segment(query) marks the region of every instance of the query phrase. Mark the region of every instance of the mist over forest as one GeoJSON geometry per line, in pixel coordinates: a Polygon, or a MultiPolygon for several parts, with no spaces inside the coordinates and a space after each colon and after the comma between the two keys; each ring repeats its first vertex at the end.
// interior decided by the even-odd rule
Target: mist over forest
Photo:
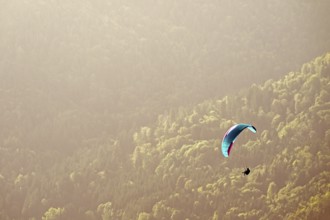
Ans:
{"type": "Polygon", "coordinates": [[[255,0],[251,1],[229,0],[212,1],[162,0],[76,0],[68,1],[22,0],[0,1],[0,219],[136,219],[140,220],[169,219],[213,219],[328,219],[330,204],[330,25],[329,0],[274,1],[255,0]],[[222,156],[220,146],[223,135],[232,125],[240,122],[253,124],[259,130],[255,136],[243,131],[228,159],[222,156]],[[241,171],[248,165],[252,173],[244,178],[241,171]]]}

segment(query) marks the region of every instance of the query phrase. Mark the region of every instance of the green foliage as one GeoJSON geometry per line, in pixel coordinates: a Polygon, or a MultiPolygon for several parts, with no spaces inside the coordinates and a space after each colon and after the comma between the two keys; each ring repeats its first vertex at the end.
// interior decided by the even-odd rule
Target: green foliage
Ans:
{"type": "MultiPolygon", "coordinates": [[[[0,149],[3,156],[0,161],[1,168],[0,184],[2,219],[20,218],[67,219],[216,219],[324,219],[329,213],[327,209],[329,205],[330,153],[328,146],[330,138],[329,122],[329,75],[314,71],[328,69],[317,65],[330,65],[329,55],[327,54],[303,66],[309,66],[310,71],[291,73],[279,81],[267,81],[263,86],[254,85],[245,92],[234,96],[227,96],[220,100],[209,100],[190,108],[181,108],[177,111],[173,110],[158,116],[157,122],[130,133],[133,142],[125,142],[124,133],[119,140],[112,137],[88,139],[81,142],[82,148],[61,162],[56,160],[56,151],[39,153],[35,150],[22,147],[23,143],[19,138],[13,137],[5,139],[0,149]],[[258,128],[258,134],[253,136],[247,132],[243,132],[235,143],[231,156],[227,159],[222,158],[219,148],[222,134],[235,122],[251,122],[258,128]],[[124,145],[133,145],[134,149],[129,157],[120,148],[124,145]],[[242,169],[248,165],[252,171],[248,177],[241,176],[242,169]],[[16,160],[5,160],[15,155],[16,160]]],[[[69,114],[65,116],[72,120],[73,115],[69,114]]]]}
{"type": "Polygon", "coordinates": [[[135,1],[94,1],[84,0],[74,3],[53,4],[40,0],[23,2],[14,0],[0,8],[0,49],[0,113],[0,219],[181,219],[325,219],[329,217],[330,141],[330,53],[303,65],[300,71],[292,72],[277,80],[278,74],[297,68],[303,62],[330,49],[328,1],[322,0],[316,3],[305,0],[298,2],[263,1],[257,0],[255,4],[247,4],[241,1],[201,1],[197,2],[177,1],[143,1],[144,7],[135,1]],[[224,160],[219,149],[220,141],[226,129],[236,122],[251,122],[259,131],[254,137],[244,131],[237,141],[230,158],[224,160]],[[246,165],[253,171],[246,177],[240,175],[246,165]]]}
{"type": "Polygon", "coordinates": [[[43,215],[42,220],[56,220],[63,219],[64,208],[55,208],[51,207],[46,213],[45,211],[44,217],[43,215]]]}
{"type": "Polygon", "coordinates": [[[100,204],[97,208],[97,211],[99,215],[100,215],[102,220],[109,220],[114,218],[114,211],[112,205],[112,203],[110,202],[108,202],[104,204],[100,204]]]}
{"type": "MultiPolygon", "coordinates": [[[[157,175],[165,177],[159,180],[155,179],[157,187],[151,187],[157,195],[157,188],[164,192],[161,202],[156,203],[151,213],[155,219],[170,218],[171,209],[179,210],[184,217],[195,219],[230,219],[234,218],[251,219],[275,219],[279,218],[298,219],[305,215],[307,219],[317,218],[321,219],[325,218],[326,210],[325,206],[329,204],[326,196],[316,196],[326,191],[329,173],[327,168],[329,163],[328,132],[326,128],[329,122],[327,112],[320,113],[319,109],[328,109],[326,101],[305,101],[304,106],[297,107],[303,96],[305,100],[313,100],[309,97],[327,97],[329,77],[322,77],[322,72],[309,72],[308,74],[300,73],[291,73],[282,80],[269,82],[262,86],[253,86],[247,93],[263,97],[263,90],[267,90],[271,94],[268,98],[276,101],[270,102],[260,97],[254,100],[253,106],[259,106],[259,111],[256,107],[253,113],[242,113],[252,108],[244,108],[249,102],[251,98],[237,97],[226,97],[222,100],[207,101],[180,115],[173,124],[184,124],[186,133],[191,135],[176,142],[183,129],[178,126],[168,126],[168,121],[177,116],[168,114],[160,117],[157,125],[154,129],[163,134],[161,139],[155,134],[144,138],[144,143],[136,142],[138,148],[142,147],[144,151],[141,158],[148,158],[148,154],[153,154],[157,152],[154,158],[159,161],[156,171],[157,175]],[[237,142],[231,157],[226,161],[222,160],[219,149],[220,134],[234,122],[231,121],[251,121],[259,130],[257,140],[244,132],[237,142]],[[240,171],[234,168],[243,168],[247,163],[252,169],[252,173],[245,179],[239,175],[240,171]],[[231,118],[225,118],[226,112],[234,112],[231,118]],[[224,102],[228,110],[220,111],[224,102]],[[173,140],[169,146],[167,140],[173,140]],[[152,139],[157,141],[152,145],[152,139]],[[321,187],[312,187],[319,184],[321,187]],[[157,154],[165,156],[160,158],[157,154]],[[301,93],[301,97],[296,96],[301,93]]],[[[308,64],[315,69],[326,69],[316,68],[318,61],[329,66],[326,54],[321,61],[317,60],[308,64]]],[[[153,170],[141,167],[146,173],[150,180],[153,170]]],[[[145,132],[142,129],[139,136],[143,136],[145,132]]]]}

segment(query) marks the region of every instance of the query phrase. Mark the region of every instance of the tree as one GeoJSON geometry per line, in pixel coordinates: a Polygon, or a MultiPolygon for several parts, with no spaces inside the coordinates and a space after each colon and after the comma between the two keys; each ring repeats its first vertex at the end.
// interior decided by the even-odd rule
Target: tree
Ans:
{"type": "Polygon", "coordinates": [[[63,216],[65,209],[63,208],[56,208],[52,207],[48,209],[44,214],[42,218],[42,220],[59,220],[63,218],[63,216]]]}
{"type": "Polygon", "coordinates": [[[111,202],[107,202],[107,203],[100,204],[97,208],[97,213],[101,216],[102,220],[109,220],[113,219],[115,213],[111,202]]]}
{"type": "Polygon", "coordinates": [[[141,213],[139,213],[138,218],[138,220],[150,220],[151,219],[151,215],[149,213],[143,212],[141,213]]]}

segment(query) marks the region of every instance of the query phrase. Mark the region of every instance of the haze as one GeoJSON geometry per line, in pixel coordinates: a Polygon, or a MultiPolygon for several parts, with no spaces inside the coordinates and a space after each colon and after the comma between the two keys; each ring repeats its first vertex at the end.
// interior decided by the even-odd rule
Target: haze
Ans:
{"type": "MultiPolygon", "coordinates": [[[[214,219],[264,218],[269,219],[302,217],[322,219],[326,214],[306,214],[294,208],[283,214],[262,206],[251,214],[239,215],[238,209],[221,205],[222,195],[216,193],[212,204],[204,205],[202,197],[190,195],[220,185],[222,190],[228,190],[223,182],[234,184],[247,162],[260,173],[275,169],[265,158],[282,154],[280,149],[269,152],[265,150],[263,159],[255,153],[263,141],[275,147],[287,143],[298,152],[326,155],[311,172],[302,177],[282,177],[273,170],[273,176],[252,177],[260,186],[265,179],[264,193],[252,196],[269,199],[288,182],[311,191],[309,183],[301,182],[303,178],[311,180],[320,174],[328,183],[329,151],[322,147],[329,145],[329,87],[328,54],[330,47],[330,2],[326,0],[276,1],[255,0],[251,1],[229,0],[210,1],[166,0],[68,0],[0,0],[0,215],[0,219],[214,219]],[[225,163],[218,153],[219,142],[226,129],[240,120],[256,124],[260,136],[252,137],[245,133],[238,144],[246,146],[235,154],[247,154],[225,163]],[[299,127],[304,114],[318,129],[309,138],[320,140],[315,151],[311,143],[293,143],[283,137],[296,134],[285,127],[299,127]],[[185,198],[196,198],[189,207],[171,201],[185,198]],[[203,163],[196,162],[197,158],[205,158],[203,163]],[[194,209],[198,214],[191,214],[194,209]]],[[[321,211],[330,206],[329,196],[319,202],[321,211]]],[[[322,191],[317,191],[309,197],[296,200],[308,207],[304,202],[322,191]]],[[[231,204],[245,204],[243,198],[231,204]]],[[[248,187],[238,180],[239,187],[248,187]]],[[[327,194],[330,188],[322,188],[327,194]]]]}

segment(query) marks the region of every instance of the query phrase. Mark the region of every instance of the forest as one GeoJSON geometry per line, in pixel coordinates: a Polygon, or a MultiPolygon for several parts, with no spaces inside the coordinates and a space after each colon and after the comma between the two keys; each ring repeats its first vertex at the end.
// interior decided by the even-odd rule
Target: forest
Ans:
{"type": "Polygon", "coordinates": [[[276,219],[325,219],[329,216],[330,194],[330,92],[330,52],[303,65],[299,72],[291,72],[278,81],[269,80],[259,86],[255,84],[235,95],[205,101],[191,108],[181,108],[159,115],[157,123],[142,127],[132,135],[134,150],[128,161],[121,161],[121,140],[112,139],[95,147],[97,140],[90,140],[87,146],[61,161],[52,162],[53,152],[45,152],[41,155],[30,149],[18,148],[16,139],[7,140],[1,148],[1,219],[8,219],[99,219],[276,219]],[[258,129],[258,134],[252,138],[247,132],[242,134],[228,159],[223,159],[219,148],[221,136],[233,123],[251,120],[258,129]],[[241,170],[248,165],[253,172],[247,177],[242,176],[241,170]]]}
{"type": "Polygon", "coordinates": [[[329,1],[270,1],[256,0],[251,3],[235,0],[209,1],[178,1],[88,0],[73,1],[14,0],[5,2],[0,9],[0,137],[0,220],[103,219],[143,220],[170,219],[176,220],[257,219],[328,219],[330,205],[330,26],[329,1]],[[258,130],[257,134],[242,132],[229,158],[224,158],[219,147],[224,133],[232,125],[240,122],[253,124],[258,130]],[[243,176],[242,171],[248,166],[251,170],[250,176],[243,176]]]}

